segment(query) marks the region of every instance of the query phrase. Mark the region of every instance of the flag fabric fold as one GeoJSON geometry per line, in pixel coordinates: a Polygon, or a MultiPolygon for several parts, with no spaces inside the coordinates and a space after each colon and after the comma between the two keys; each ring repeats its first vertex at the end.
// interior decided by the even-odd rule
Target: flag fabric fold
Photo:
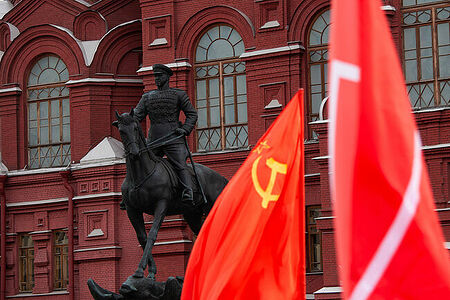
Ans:
{"type": "Polygon", "coordinates": [[[260,139],[243,164],[222,192],[206,220],[195,243],[188,262],[182,295],[182,299],[208,300],[221,299],[301,299],[305,297],[304,229],[304,175],[303,140],[303,90],[300,90],[288,104],[264,135],[260,139]]]}
{"type": "Polygon", "coordinates": [[[381,2],[372,0],[350,0],[346,1],[332,0],[332,22],[330,52],[330,89],[329,128],[330,186],[336,218],[336,239],[340,274],[346,299],[445,299],[450,293],[450,262],[436,214],[425,163],[422,154],[419,134],[411,110],[401,69],[388,25],[381,9],[381,2]]]}

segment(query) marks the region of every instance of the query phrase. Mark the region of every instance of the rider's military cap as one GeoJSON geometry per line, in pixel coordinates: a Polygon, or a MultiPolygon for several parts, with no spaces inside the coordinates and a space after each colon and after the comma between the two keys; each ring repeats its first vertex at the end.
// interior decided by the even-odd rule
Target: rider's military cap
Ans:
{"type": "Polygon", "coordinates": [[[153,72],[156,73],[165,73],[171,76],[173,75],[173,71],[168,67],[166,65],[160,64],[154,64],[153,67],[153,72]]]}

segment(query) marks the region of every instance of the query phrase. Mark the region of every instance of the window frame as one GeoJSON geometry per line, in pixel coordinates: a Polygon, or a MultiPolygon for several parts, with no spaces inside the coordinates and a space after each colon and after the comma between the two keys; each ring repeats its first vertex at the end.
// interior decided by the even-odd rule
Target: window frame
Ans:
{"type": "MultiPolygon", "coordinates": [[[[318,45],[311,45],[311,33],[315,24],[319,18],[328,11],[331,15],[331,7],[327,7],[322,9],[316,13],[309,26],[307,32],[306,43],[307,47],[306,52],[306,63],[307,107],[307,115],[306,117],[308,130],[306,132],[308,140],[317,140],[318,138],[317,134],[312,129],[308,123],[319,120],[320,112],[320,103],[319,106],[319,110],[317,113],[313,113],[313,100],[312,87],[311,66],[316,65],[320,67],[321,74],[320,75],[320,92],[322,96],[321,103],[328,95],[328,65],[329,61],[328,57],[329,53],[329,42],[325,44],[322,43],[318,45]],[[322,58],[314,62],[311,61],[311,53],[316,52],[320,52],[324,52],[320,55],[322,58]],[[325,79],[325,74],[327,75],[325,79]]],[[[331,20],[329,20],[322,33],[331,25],[331,20]]],[[[316,86],[319,84],[313,84],[316,86]]]]}
{"type": "Polygon", "coordinates": [[[53,232],[53,290],[57,291],[58,290],[66,290],[68,286],[69,282],[68,265],[68,244],[69,244],[67,232],[64,230],[58,230],[53,232]],[[66,243],[57,244],[57,235],[62,232],[65,236],[66,243]],[[60,272],[58,277],[58,275],[58,262],[59,260],[60,272]]]}
{"type": "Polygon", "coordinates": [[[18,256],[19,260],[19,275],[18,279],[19,287],[19,293],[32,293],[35,284],[34,275],[34,242],[30,234],[21,234],[19,237],[19,248],[18,246],[19,254],[18,256]],[[23,237],[28,237],[31,241],[31,245],[23,245],[23,237]],[[24,260],[25,262],[25,269],[24,267],[24,260]],[[24,270],[26,271],[24,275],[24,270]],[[21,279],[24,277],[24,280],[21,279]]]}
{"type": "Polygon", "coordinates": [[[318,217],[320,217],[321,211],[321,205],[312,205],[306,206],[305,213],[305,227],[306,259],[306,273],[312,273],[323,272],[322,237],[321,231],[317,229],[317,225],[316,221],[310,222],[310,217],[309,219],[310,212],[314,210],[318,212],[318,217]],[[315,240],[311,237],[316,234],[318,238],[318,244],[320,248],[320,254],[317,262],[313,260],[313,253],[315,253],[314,245],[313,241],[315,240]],[[314,268],[314,264],[318,264],[319,266],[318,268],[314,268]]]}
{"type": "MultiPolygon", "coordinates": [[[[206,117],[206,127],[201,127],[197,124],[195,132],[196,153],[210,153],[220,151],[243,149],[248,148],[248,107],[246,69],[245,62],[239,59],[239,56],[208,60],[204,61],[197,61],[196,53],[200,42],[205,35],[214,27],[225,26],[231,28],[230,35],[232,30],[239,34],[241,39],[236,44],[244,41],[237,29],[228,24],[220,23],[216,23],[203,31],[199,36],[195,44],[194,51],[194,63],[193,67],[194,77],[194,92],[195,106],[198,111],[198,87],[197,82],[205,80],[205,99],[200,99],[205,101],[206,117]],[[211,102],[209,92],[209,80],[218,78],[219,97],[219,125],[211,125],[211,102]],[[233,77],[233,89],[234,123],[226,124],[225,107],[226,103],[225,86],[225,78],[233,77]],[[237,76],[245,76],[245,99],[246,111],[245,122],[239,122],[239,104],[238,96],[243,96],[237,92],[237,76]],[[202,131],[217,130],[218,128],[220,133],[218,147],[212,149],[207,146],[212,143],[211,138],[206,132],[207,140],[205,145],[205,149],[200,149],[200,135],[202,131]],[[209,66],[218,66],[218,72],[216,75],[201,77],[196,76],[199,68],[211,67],[209,66]],[[226,64],[243,64],[244,68],[242,72],[233,72],[225,75],[224,69],[226,64]],[[227,147],[227,128],[232,128],[234,127],[238,128],[234,138],[233,144],[243,144],[241,145],[227,147]],[[245,135],[244,142],[240,142],[239,136],[244,129],[245,135]]],[[[230,131],[228,134],[232,134],[230,131]]]]}
{"type": "Polygon", "coordinates": [[[27,132],[26,136],[27,154],[27,167],[30,169],[36,169],[46,167],[59,167],[67,165],[71,160],[70,114],[70,97],[68,89],[65,85],[67,81],[62,81],[40,84],[34,84],[30,85],[30,77],[33,75],[39,77],[46,69],[41,69],[39,75],[32,72],[42,59],[49,58],[48,65],[52,56],[57,59],[56,67],[61,62],[64,66],[61,72],[54,70],[60,74],[68,70],[67,66],[60,56],[50,53],[46,53],[35,58],[31,64],[26,80],[26,124],[27,132]],[[52,127],[55,127],[51,120],[56,119],[52,115],[52,102],[58,100],[58,106],[59,114],[57,118],[59,127],[59,142],[52,142],[52,127]],[[32,98],[32,93],[45,91],[47,89],[56,89],[60,87],[60,92],[67,88],[67,95],[61,94],[59,96],[43,98],[32,98]],[[48,133],[48,143],[40,142],[41,134],[41,129],[47,127],[48,133]],[[47,103],[47,118],[41,118],[40,111],[40,105],[45,102],[47,103]],[[36,129],[36,144],[31,144],[31,129],[36,129]],[[31,105],[35,105],[36,119],[31,119],[31,105]],[[52,147],[60,147],[57,151],[57,155],[51,156],[52,147]],[[68,126],[68,138],[64,141],[64,127],[68,126]],[[67,115],[64,114],[64,101],[67,101],[68,109],[69,110],[67,115]],[[47,121],[47,126],[40,126],[42,121],[47,121]],[[49,165],[44,165],[45,159],[50,159],[49,165]],[[47,151],[46,155],[42,158],[41,151],[47,151]],[[32,127],[30,122],[35,122],[36,126],[32,127]],[[36,155],[32,155],[32,151],[36,151],[36,155]],[[64,122],[66,118],[69,122],[64,122]],[[60,164],[55,160],[60,160],[60,164]],[[37,165],[33,164],[37,161],[37,165]]]}
{"type": "Polygon", "coordinates": [[[439,60],[438,29],[438,24],[450,24],[449,20],[437,20],[436,15],[438,9],[445,8],[450,8],[449,4],[442,1],[437,1],[428,3],[406,6],[401,6],[400,16],[401,20],[401,50],[402,68],[405,75],[405,83],[410,100],[411,100],[410,91],[414,88],[413,86],[431,84],[433,85],[433,100],[425,106],[419,106],[423,102],[422,97],[424,91],[420,90],[416,91],[418,95],[416,102],[411,104],[413,110],[418,110],[446,106],[450,105],[450,99],[441,104],[441,90],[440,83],[450,85],[450,77],[440,77],[439,73],[440,69],[439,60]],[[422,79],[421,58],[422,58],[420,41],[420,27],[430,26],[431,30],[431,54],[433,71],[431,79],[422,79]],[[414,59],[416,62],[416,80],[408,82],[406,76],[407,72],[406,67],[406,62],[413,59],[406,59],[405,36],[405,30],[413,28],[415,32],[415,53],[416,55],[414,59]],[[430,10],[431,14],[429,23],[427,22],[416,24],[405,24],[404,22],[405,14],[424,11],[426,10],[430,10]]]}

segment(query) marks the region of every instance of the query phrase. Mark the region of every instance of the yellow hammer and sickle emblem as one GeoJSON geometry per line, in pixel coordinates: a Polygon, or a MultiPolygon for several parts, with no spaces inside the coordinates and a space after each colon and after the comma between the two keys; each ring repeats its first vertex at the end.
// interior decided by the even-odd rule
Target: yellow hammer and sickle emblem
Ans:
{"type": "Polygon", "coordinates": [[[269,182],[265,190],[261,186],[258,177],[257,172],[258,164],[262,156],[258,156],[253,163],[252,168],[252,179],[254,187],[258,194],[263,198],[261,203],[262,207],[266,209],[268,206],[269,201],[277,201],[280,195],[272,194],[277,174],[279,173],[286,174],[287,170],[287,165],[282,163],[278,162],[274,159],[272,157],[266,160],[266,165],[271,169],[271,173],[270,177],[269,182]]]}

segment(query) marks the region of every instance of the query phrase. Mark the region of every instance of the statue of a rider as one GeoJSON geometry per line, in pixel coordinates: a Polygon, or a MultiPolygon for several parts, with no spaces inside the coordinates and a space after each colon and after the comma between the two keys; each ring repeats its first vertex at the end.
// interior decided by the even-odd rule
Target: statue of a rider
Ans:
{"type": "Polygon", "coordinates": [[[189,135],[195,126],[198,117],[197,112],[190,101],[188,96],[185,91],[175,88],[169,87],[169,79],[173,74],[172,70],[168,67],[162,64],[154,64],[153,69],[157,89],[144,93],[134,110],[134,115],[140,123],[148,115],[151,125],[148,134],[148,143],[150,144],[155,141],[179,135],[183,136],[153,150],[155,154],[161,157],[165,155],[175,170],[180,182],[183,187],[182,197],[182,201],[192,205],[193,197],[193,185],[186,161],[189,154],[185,144],[185,136],[189,135]],[[182,110],[186,118],[184,124],[178,119],[182,110]]]}

